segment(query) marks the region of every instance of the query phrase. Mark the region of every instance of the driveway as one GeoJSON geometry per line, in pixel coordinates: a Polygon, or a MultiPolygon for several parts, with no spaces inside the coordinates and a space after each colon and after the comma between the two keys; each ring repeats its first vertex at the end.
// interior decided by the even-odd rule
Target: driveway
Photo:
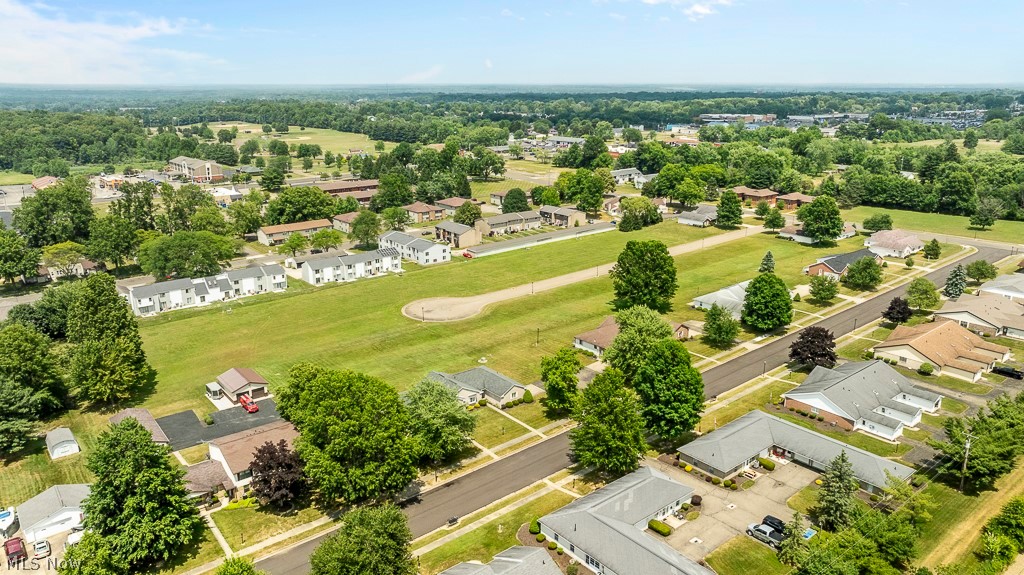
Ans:
{"type": "Polygon", "coordinates": [[[214,425],[206,425],[193,410],[189,410],[162,417],[156,420],[169,439],[171,449],[175,451],[264,425],[275,422],[281,419],[273,399],[268,398],[257,402],[260,408],[259,412],[251,414],[239,406],[212,413],[214,425]]]}
{"type": "Polygon", "coordinates": [[[682,483],[694,489],[695,494],[702,496],[701,514],[699,518],[676,528],[666,541],[688,558],[699,561],[727,541],[738,535],[743,535],[748,525],[752,523],[759,523],[765,515],[772,515],[788,522],[794,512],[785,504],[790,497],[814,481],[820,474],[794,463],[779,465],[772,473],[760,476],[751,489],[734,491],[714,486],[679,468],[671,467],[659,462],[656,467],[682,483]],[[690,543],[696,538],[699,543],[690,543]]]}

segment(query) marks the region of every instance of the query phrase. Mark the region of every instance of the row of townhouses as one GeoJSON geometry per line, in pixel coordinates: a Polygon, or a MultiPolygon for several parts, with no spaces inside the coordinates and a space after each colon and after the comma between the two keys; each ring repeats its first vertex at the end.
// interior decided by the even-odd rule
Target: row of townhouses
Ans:
{"type": "Polygon", "coordinates": [[[326,283],[355,281],[359,279],[384,275],[388,273],[399,273],[403,271],[401,264],[401,254],[395,248],[381,248],[376,250],[354,254],[325,256],[307,260],[297,264],[300,270],[302,280],[313,285],[321,285],[326,283]]]}
{"type": "Polygon", "coordinates": [[[204,306],[217,302],[270,292],[286,290],[287,286],[285,271],[280,265],[271,265],[226,271],[216,275],[202,278],[184,278],[142,286],[131,287],[122,295],[128,299],[133,311],[137,315],[149,315],[171,310],[204,306]]]}

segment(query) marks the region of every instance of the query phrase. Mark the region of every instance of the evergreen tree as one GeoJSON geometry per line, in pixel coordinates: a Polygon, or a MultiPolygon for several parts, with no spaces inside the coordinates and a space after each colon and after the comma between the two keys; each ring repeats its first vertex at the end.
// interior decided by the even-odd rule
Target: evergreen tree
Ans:
{"type": "Polygon", "coordinates": [[[755,278],[748,284],[744,301],[743,314],[743,321],[752,327],[760,331],[771,331],[789,324],[792,319],[792,301],[788,289],[782,279],[770,273],[763,273],[755,278]]]}
{"type": "Polygon", "coordinates": [[[965,268],[959,263],[952,271],[948,277],[944,289],[944,293],[951,299],[958,299],[963,293],[967,284],[967,276],[965,268]]]}
{"type": "Polygon", "coordinates": [[[784,538],[779,545],[777,553],[779,561],[784,564],[796,567],[800,566],[807,554],[808,550],[808,544],[806,539],[804,538],[805,528],[802,517],[799,512],[794,512],[792,520],[786,524],[783,533],[784,538]]]}
{"type": "Polygon", "coordinates": [[[609,368],[600,374],[585,388],[580,392],[574,407],[572,417],[579,424],[570,432],[573,454],[583,466],[592,466],[600,470],[616,473],[627,473],[635,470],[647,447],[643,432],[644,424],[640,411],[640,403],[636,393],[626,387],[623,374],[615,368],[609,368]]]}
{"type": "Polygon", "coordinates": [[[774,273],[775,269],[775,261],[772,252],[768,251],[763,258],[758,269],[758,273],[774,273]]]}
{"type": "Polygon", "coordinates": [[[717,213],[716,225],[727,228],[736,227],[742,224],[742,204],[735,192],[730,190],[722,193],[719,202],[717,213]]]}
{"type": "Polygon", "coordinates": [[[739,333],[740,328],[740,324],[727,310],[715,303],[712,307],[705,312],[705,320],[703,340],[707,344],[717,348],[723,348],[731,346],[734,342],[739,333]]]}
{"type": "Polygon", "coordinates": [[[856,503],[855,496],[858,484],[847,454],[843,451],[830,462],[822,479],[822,484],[818,494],[818,503],[816,511],[819,520],[824,528],[837,532],[847,527],[853,522],[856,503]]]}

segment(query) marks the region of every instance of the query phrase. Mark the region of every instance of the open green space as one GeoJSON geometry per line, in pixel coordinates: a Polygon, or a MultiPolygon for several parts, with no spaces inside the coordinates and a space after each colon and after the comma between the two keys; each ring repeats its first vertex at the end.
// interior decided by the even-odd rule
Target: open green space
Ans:
{"type": "Polygon", "coordinates": [[[160,569],[154,569],[148,572],[156,575],[179,575],[185,573],[223,557],[223,552],[213,535],[212,530],[203,522],[200,537],[196,543],[188,547],[188,549],[178,554],[160,569]]]}
{"type": "Polygon", "coordinates": [[[959,216],[860,206],[843,212],[844,220],[859,222],[872,215],[882,213],[891,215],[894,228],[909,229],[922,232],[921,239],[927,241],[935,236],[942,241],[941,235],[945,234],[1012,243],[1020,243],[1024,235],[1024,222],[1000,220],[992,227],[986,230],[969,229],[969,217],[959,216]]]}
{"type": "MultiPolygon", "coordinates": [[[[945,144],[945,140],[939,139],[932,139],[913,142],[889,143],[876,142],[874,145],[893,147],[932,147],[945,144]]],[[[979,139],[975,150],[977,153],[999,151],[1005,142],[999,140],[979,139]]],[[[965,154],[970,152],[963,146],[963,139],[958,140],[952,140],[956,145],[961,154],[965,154]]]]}
{"type": "Polygon", "coordinates": [[[188,465],[194,465],[208,459],[209,450],[209,446],[206,442],[201,444],[186,448],[179,451],[179,455],[185,460],[188,465]]]}
{"type": "Polygon", "coordinates": [[[858,432],[849,432],[819,425],[804,417],[794,415],[787,411],[779,411],[771,410],[767,412],[796,424],[856,447],[883,457],[898,457],[908,452],[913,447],[904,443],[893,444],[858,432]]]}
{"type": "Polygon", "coordinates": [[[471,181],[472,198],[482,201],[486,204],[490,204],[490,195],[495,192],[512,190],[514,188],[519,188],[526,192],[528,198],[531,189],[541,184],[527,181],[510,179],[505,180],[471,181]]]}
{"type": "MultiPolygon", "coordinates": [[[[376,154],[374,147],[375,141],[364,134],[337,131],[333,129],[289,127],[289,132],[275,136],[276,133],[264,134],[261,125],[236,122],[225,122],[221,123],[210,123],[210,128],[215,132],[222,128],[228,128],[237,125],[239,129],[238,137],[232,142],[236,147],[251,139],[258,139],[264,144],[273,139],[279,139],[289,144],[299,144],[303,143],[320,145],[323,150],[348,155],[350,150],[359,150],[372,155],[376,154]],[[252,132],[248,134],[243,133],[247,130],[252,132]]],[[[391,142],[385,142],[386,150],[389,150],[398,144],[391,142]]]]}
{"type": "Polygon", "coordinates": [[[914,370],[904,368],[897,365],[892,367],[908,378],[915,379],[934,385],[939,386],[955,391],[980,395],[984,395],[993,389],[991,386],[980,383],[974,383],[958,378],[946,375],[923,375],[914,370]]]}
{"type": "Polygon", "coordinates": [[[772,549],[748,536],[744,535],[739,535],[725,543],[705,558],[707,562],[719,575],[749,575],[755,573],[759,575],[785,575],[791,572],[791,568],[781,563],[772,549]]]}
{"type": "Polygon", "coordinates": [[[540,399],[535,397],[534,403],[524,403],[506,411],[508,414],[529,426],[535,429],[539,429],[555,421],[546,416],[546,410],[540,399]]]}
{"type": "Polygon", "coordinates": [[[818,492],[821,488],[817,485],[812,483],[791,496],[786,502],[789,507],[795,511],[805,515],[809,515],[811,509],[817,505],[818,501],[818,492]]]}
{"type": "MultiPolygon", "coordinates": [[[[736,419],[749,412],[760,408],[772,401],[778,401],[782,393],[792,390],[798,384],[772,380],[768,384],[742,396],[722,406],[704,414],[698,428],[705,432],[716,429],[736,419]]],[[[768,412],[774,413],[774,410],[768,412]]]]}
{"type": "Polygon", "coordinates": [[[487,407],[473,411],[476,417],[476,427],[472,438],[485,447],[491,448],[521,436],[530,432],[525,428],[491,408],[487,407]]]}
{"type": "Polygon", "coordinates": [[[511,505],[547,487],[546,483],[538,482],[514,494],[487,506],[471,514],[459,518],[459,522],[453,527],[444,526],[415,540],[411,547],[413,551],[444,537],[451,533],[484,517],[511,505]]]}
{"type": "Polygon", "coordinates": [[[420,558],[420,572],[429,575],[433,575],[459,562],[472,560],[484,562],[489,562],[494,555],[508,548],[519,544],[516,535],[519,528],[525,523],[549,513],[569,503],[573,499],[568,495],[559,491],[554,491],[527,503],[471,531],[460,537],[424,554],[420,558]]]}
{"type": "Polygon", "coordinates": [[[4,170],[6,171],[0,171],[0,185],[17,185],[30,183],[35,177],[31,174],[24,174],[17,172],[4,170]]]}
{"type": "Polygon", "coordinates": [[[505,161],[506,169],[517,170],[538,175],[550,175],[551,181],[546,184],[552,183],[561,172],[572,171],[570,168],[556,167],[549,163],[547,164],[532,160],[510,160],[505,161]]]}
{"type": "Polygon", "coordinates": [[[213,512],[210,516],[223,536],[233,550],[237,551],[323,517],[323,513],[311,506],[307,506],[287,512],[276,512],[254,504],[250,506],[242,505],[235,507],[229,507],[213,512]]]}

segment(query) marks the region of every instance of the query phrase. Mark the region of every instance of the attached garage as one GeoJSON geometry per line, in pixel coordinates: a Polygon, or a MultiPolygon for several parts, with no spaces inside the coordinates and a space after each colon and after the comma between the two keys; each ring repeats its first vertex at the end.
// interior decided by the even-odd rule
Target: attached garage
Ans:
{"type": "Polygon", "coordinates": [[[82,524],[83,518],[82,504],[90,491],[90,484],[67,484],[52,487],[25,502],[17,508],[17,514],[27,542],[32,543],[69,531],[82,524]]]}

